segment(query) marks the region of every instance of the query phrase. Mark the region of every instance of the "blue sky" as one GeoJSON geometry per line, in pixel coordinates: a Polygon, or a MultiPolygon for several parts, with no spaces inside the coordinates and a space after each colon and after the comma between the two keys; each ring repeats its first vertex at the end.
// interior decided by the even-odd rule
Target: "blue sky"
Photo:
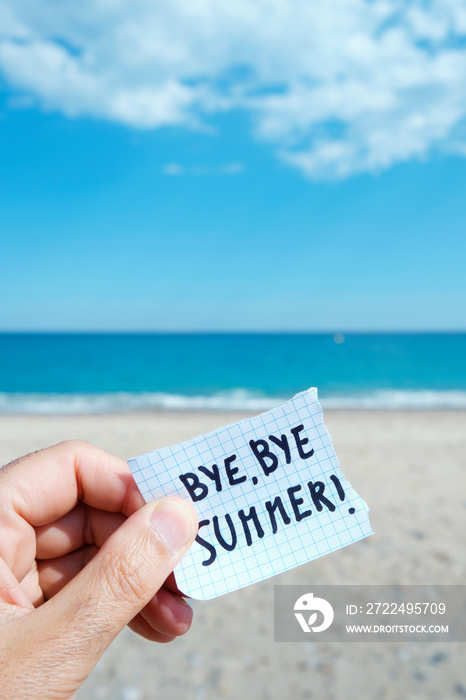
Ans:
{"type": "Polygon", "coordinates": [[[290,4],[302,9],[303,4],[274,2],[268,31],[248,39],[247,28],[264,27],[266,14],[251,17],[242,1],[230,6],[229,17],[208,1],[195,0],[198,23],[194,31],[182,3],[139,3],[130,33],[123,9],[110,26],[104,1],[49,17],[47,4],[22,1],[0,3],[0,89],[0,221],[2,244],[0,330],[466,330],[466,106],[465,70],[466,4],[408,3],[405,15],[387,15],[362,0],[338,0],[326,11],[320,3],[309,3],[310,13],[302,17],[286,14],[290,4]],[[172,41],[147,29],[162,13],[172,41]],[[301,52],[295,50],[306,22],[308,30],[318,24],[310,56],[308,31],[301,52]],[[283,57],[275,59],[279,41],[283,57]]]}

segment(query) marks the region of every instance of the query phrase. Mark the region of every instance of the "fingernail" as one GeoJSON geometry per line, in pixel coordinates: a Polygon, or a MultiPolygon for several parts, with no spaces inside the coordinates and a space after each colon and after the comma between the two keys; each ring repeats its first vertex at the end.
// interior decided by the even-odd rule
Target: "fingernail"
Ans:
{"type": "Polygon", "coordinates": [[[158,533],[166,547],[173,553],[175,553],[182,549],[187,542],[193,538],[194,530],[193,518],[187,507],[177,501],[167,500],[163,500],[156,508],[151,517],[151,525],[158,533]]]}

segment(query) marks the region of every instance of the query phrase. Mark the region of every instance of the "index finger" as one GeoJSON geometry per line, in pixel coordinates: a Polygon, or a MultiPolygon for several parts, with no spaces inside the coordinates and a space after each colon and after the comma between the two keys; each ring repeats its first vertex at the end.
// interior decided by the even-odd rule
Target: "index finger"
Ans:
{"type": "Polygon", "coordinates": [[[34,527],[50,523],[66,514],[81,500],[91,506],[112,512],[120,512],[128,516],[145,503],[137,487],[125,461],[88,443],[80,441],[67,441],[26,456],[18,461],[0,470],[1,503],[4,516],[13,511],[34,527]]]}

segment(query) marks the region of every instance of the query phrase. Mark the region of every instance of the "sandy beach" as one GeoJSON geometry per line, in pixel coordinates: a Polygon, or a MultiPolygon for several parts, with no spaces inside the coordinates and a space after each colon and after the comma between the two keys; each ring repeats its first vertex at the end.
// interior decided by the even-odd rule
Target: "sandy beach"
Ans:
{"type": "MultiPolygon", "coordinates": [[[[445,412],[327,411],[325,417],[343,471],[369,506],[374,536],[280,576],[209,602],[193,602],[195,617],[190,633],[168,646],[152,645],[126,629],[108,650],[78,694],[78,700],[111,699],[123,700],[239,698],[252,700],[314,698],[329,700],[372,698],[422,700],[466,697],[466,672],[464,664],[466,644],[454,643],[274,643],[273,638],[273,584],[464,584],[466,576],[465,555],[466,508],[465,475],[466,449],[466,412],[445,412]]],[[[245,414],[156,412],[110,415],[52,416],[2,416],[0,420],[0,460],[3,464],[23,454],[69,438],[85,439],[125,458],[180,441],[238,419],[245,414]]]]}

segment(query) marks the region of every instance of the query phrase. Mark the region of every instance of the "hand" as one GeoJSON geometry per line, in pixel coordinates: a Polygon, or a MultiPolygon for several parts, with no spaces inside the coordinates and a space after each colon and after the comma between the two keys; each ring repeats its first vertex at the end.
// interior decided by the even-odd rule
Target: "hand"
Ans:
{"type": "Polygon", "coordinates": [[[4,700],[71,698],[92,669],[106,648],[126,624],[146,638],[161,642],[170,641],[190,628],[192,610],[178,593],[171,572],[193,542],[197,531],[197,518],[191,506],[181,499],[167,498],[146,505],[132,477],[126,462],[86,443],[66,442],[24,457],[0,469],[0,697],[4,700]]]}

